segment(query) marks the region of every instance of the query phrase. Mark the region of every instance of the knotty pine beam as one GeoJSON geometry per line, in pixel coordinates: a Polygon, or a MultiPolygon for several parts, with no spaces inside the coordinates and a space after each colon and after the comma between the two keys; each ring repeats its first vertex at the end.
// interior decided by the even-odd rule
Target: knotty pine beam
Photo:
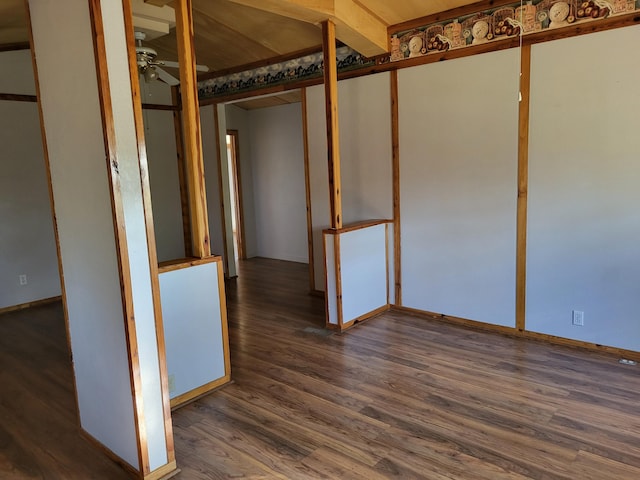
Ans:
{"type": "Polygon", "coordinates": [[[336,229],[342,228],[341,180],[339,133],[338,110],[338,99],[335,25],[329,20],[322,23],[323,35],[324,75],[326,118],[328,167],[331,222],[331,228],[336,229]]]}
{"type": "Polygon", "coordinates": [[[531,58],[531,45],[524,45],[521,51],[520,90],[521,98],[519,104],[519,123],[518,130],[519,134],[518,151],[518,182],[517,215],[516,296],[516,328],[520,331],[524,331],[526,327],[526,267],[527,245],[527,219],[528,197],[528,162],[529,140],[530,98],[531,58]]]}
{"type": "Polygon", "coordinates": [[[184,137],[184,148],[189,196],[193,250],[193,255],[200,258],[211,256],[206,197],[199,108],[198,103],[198,94],[193,41],[193,35],[192,0],[175,0],[176,20],[176,36],[180,69],[181,100],[184,137]]]}
{"type": "Polygon", "coordinates": [[[354,0],[229,0],[236,3],[304,22],[318,24],[331,20],[335,25],[337,38],[363,55],[370,57],[383,54],[388,52],[388,25],[354,0]]]}

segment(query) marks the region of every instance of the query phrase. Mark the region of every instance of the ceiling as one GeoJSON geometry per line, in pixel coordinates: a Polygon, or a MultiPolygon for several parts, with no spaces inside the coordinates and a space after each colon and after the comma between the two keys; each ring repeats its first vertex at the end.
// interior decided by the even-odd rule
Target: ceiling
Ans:
{"type": "MultiPolygon", "coordinates": [[[[386,27],[461,6],[473,3],[478,0],[404,0],[400,1],[376,0],[193,0],[196,63],[207,65],[211,71],[221,71],[299,51],[320,46],[322,42],[319,22],[330,17],[336,21],[338,39],[367,55],[362,49],[355,48],[354,44],[368,46],[371,39],[374,51],[381,42],[380,37],[384,31],[383,41],[386,46],[386,27]],[[366,31],[368,25],[374,25],[378,30],[366,31]]],[[[0,45],[23,42],[27,42],[29,38],[23,0],[0,0],[0,45]]],[[[158,51],[160,59],[178,61],[174,29],[169,34],[147,42],[158,51]]],[[[170,0],[145,0],[153,4],[171,4],[170,0]]]]}

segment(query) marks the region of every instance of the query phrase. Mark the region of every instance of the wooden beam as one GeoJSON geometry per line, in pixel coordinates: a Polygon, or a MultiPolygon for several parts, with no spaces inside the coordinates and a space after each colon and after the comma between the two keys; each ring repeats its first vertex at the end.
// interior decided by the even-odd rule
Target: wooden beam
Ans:
{"type": "Polygon", "coordinates": [[[526,45],[521,48],[520,92],[521,98],[519,104],[519,121],[518,130],[519,134],[518,153],[518,187],[517,210],[516,274],[516,328],[520,331],[524,331],[526,327],[525,323],[526,311],[526,267],[527,245],[527,216],[528,194],[528,165],[529,131],[530,93],[531,55],[531,45],[526,45]]]}
{"type": "Polygon", "coordinates": [[[0,52],[12,51],[23,50],[29,50],[30,48],[30,43],[28,42],[16,42],[12,43],[0,44],[0,52]]]}
{"type": "Polygon", "coordinates": [[[37,96],[35,95],[10,94],[0,93],[0,101],[11,101],[26,102],[30,102],[34,103],[37,102],[37,96]]]}
{"type": "Polygon", "coordinates": [[[176,35],[180,67],[180,77],[185,159],[187,174],[187,181],[189,188],[189,198],[193,251],[194,256],[201,258],[211,256],[205,185],[200,120],[200,114],[198,104],[198,94],[193,41],[194,36],[191,0],[175,0],[176,20],[176,35]]]}
{"type": "Polygon", "coordinates": [[[326,115],[327,145],[330,202],[331,227],[335,229],[342,228],[341,180],[338,111],[337,71],[335,25],[330,21],[326,21],[322,24],[323,34],[324,77],[326,115]]]}
{"type": "Polygon", "coordinates": [[[367,57],[371,57],[384,54],[388,52],[389,44],[389,37],[387,31],[388,26],[379,18],[375,16],[369,11],[363,8],[360,4],[353,0],[335,0],[335,11],[332,19],[336,25],[336,35],[338,39],[358,52],[367,57]]]}
{"type": "Polygon", "coordinates": [[[388,52],[388,26],[379,18],[366,9],[356,0],[230,0],[231,2],[240,4],[308,23],[321,24],[331,19],[337,29],[337,37],[343,42],[363,55],[370,57],[383,54],[388,52]]]}
{"type": "Polygon", "coordinates": [[[148,3],[148,4],[156,6],[161,7],[165,6],[173,2],[173,0],[144,0],[144,3],[148,3]]]}
{"type": "Polygon", "coordinates": [[[315,280],[315,274],[313,234],[312,205],[311,207],[311,184],[310,175],[309,152],[309,143],[307,109],[307,96],[306,87],[301,90],[302,119],[303,135],[304,159],[305,185],[307,223],[307,238],[309,266],[309,287],[311,292],[316,291],[315,280]]]}
{"type": "Polygon", "coordinates": [[[402,306],[401,257],[401,221],[400,198],[400,170],[399,137],[398,78],[397,69],[390,72],[391,101],[392,141],[392,169],[393,199],[394,247],[394,271],[395,305],[402,306]]]}
{"type": "Polygon", "coordinates": [[[172,104],[177,108],[173,112],[174,130],[179,187],[180,192],[184,249],[185,257],[193,257],[193,246],[191,230],[191,220],[189,204],[189,191],[187,181],[187,171],[185,162],[182,121],[180,93],[178,86],[171,87],[172,95],[172,104]]]}

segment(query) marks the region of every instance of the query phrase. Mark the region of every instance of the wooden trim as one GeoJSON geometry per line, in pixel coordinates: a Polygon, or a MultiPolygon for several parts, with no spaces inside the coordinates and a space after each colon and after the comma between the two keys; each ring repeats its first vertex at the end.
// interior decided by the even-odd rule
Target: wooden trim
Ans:
{"type": "Polygon", "coordinates": [[[171,400],[171,406],[172,410],[179,408],[205,395],[210,393],[214,390],[230,382],[232,380],[228,374],[218,379],[208,383],[190,391],[176,397],[171,400]]]}
{"type": "Polygon", "coordinates": [[[232,168],[232,174],[234,185],[236,211],[231,213],[236,217],[236,225],[237,241],[239,249],[238,254],[239,259],[246,259],[246,243],[244,223],[244,207],[242,189],[242,177],[241,170],[240,149],[239,134],[238,130],[232,129],[228,129],[226,134],[232,138],[231,142],[233,154],[229,164],[232,168]]]}
{"type": "Polygon", "coordinates": [[[173,105],[179,108],[173,112],[174,130],[176,148],[178,177],[180,194],[184,248],[186,258],[193,256],[193,250],[191,230],[191,217],[189,205],[189,191],[188,186],[183,137],[182,120],[182,114],[180,104],[179,87],[175,86],[171,88],[173,105]]]}
{"type": "Polygon", "coordinates": [[[344,328],[342,293],[341,261],[340,242],[340,235],[333,236],[334,248],[334,257],[336,281],[336,295],[337,317],[338,325],[341,330],[344,328]]]}
{"type": "Polygon", "coordinates": [[[115,130],[106,53],[106,49],[101,10],[101,0],[89,0],[90,14],[93,33],[95,60],[98,82],[99,100],[102,119],[109,188],[111,198],[118,269],[120,280],[127,352],[129,365],[137,449],[138,448],[139,472],[144,474],[150,471],[146,428],[143,421],[144,413],[139,358],[136,353],[138,346],[129,261],[120,181],[119,177],[115,130]]]}
{"type": "Polygon", "coordinates": [[[141,472],[124,460],[83,428],[79,426],[79,435],[92,445],[98,450],[128,473],[128,474],[134,478],[141,478],[141,472]]]}
{"type": "Polygon", "coordinates": [[[330,322],[329,299],[329,291],[328,287],[329,279],[328,271],[327,250],[327,240],[324,234],[320,237],[322,238],[323,256],[323,264],[325,283],[324,299],[325,301],[325,328],[339,328],[339,326],[330,322]]]}
{"type": "Polygon", "coordinates": [[[341,176],[339,135],[338,106],[337,71],[335,25],[332,21],[328,20],[322,23],[324,66],[325,104],[328,161],[331,228],[338,229],[342,228],[341,176]]]}
{"type": "Polygon", "coordinates": [[[35,95],[11,94],[7,93],[0,93],[0,101],[7,101],[28,102],[32,102],[34,103],[38,101],[38,97],[35,95]]]}
{"type": "Polygon", "coordinates": [[[483,0],[474,3],[436,13],[397,24],[388,27],[388,34],[389,36],[399,32],[416,29],[430,24],[454,19],[463,16],[477,13],[485,10],[498,8],[503,5],[513,4],[515,0],[483,0]]]}
{"type": "Polygon", "coordinates": [[[221,326],[222,330],[223,348],[225,371],[225,377],[230,381],[231,370],[230,349],[229,342],[228,321],[226,299],[224,277],[224,273],[222,265],[222,261],[219,261],[217,270],[218,272],[218,291],[220,302],[221,326]]]}
{"type": "Polygon", "coordinates": [[[214,105],[214,122],[216,145],[216,154],[218,179],[219,197],[221,221],[223,250],[224,269],[227,276],[230,276],[228,248],[226,230],[227,232],[227,220],[224,206],[225,202],[223,183],[222,156],[220,139],[221,135],[219,121],[219,117],[217,105],[214,105]]]}
{"type": "Polygon", "coordinates": [[[222,256],[211,256],[204,258],[199,258],[195,257],[180,259],[172,260],[160,263],[158,269],[160,274],[182,269],[189,268],[194,266],[203,265],[216,262],[222,263],[222,256]]]}
{"type": "Polygon", "coordinates": [[[399,135],[399,103],[398,72],[395,70],[390,72],[391,102],[391,114],[392,154],[392,185],[393,207],[394,241],[394,275],[395,289],[394,302],[397,306],[402,304],[402,271],[401,238],[400,170],[399,135]]]}
{"type": "Polygon", "coordinates": [[[57,302],[62,300],[62,296],[56,296],[42,299],[28,302],[12,306],[0,308],[0,315],[6,313],[22,310],[49,304],[57,302]]]}
{"type": "Polygon", "coordinates": [[[193,41],[193,16],[191,0],[175,0],[174,5],[176,17],[176,33],[179,63],[183,66],[180,70],[180,85],[181,91],[184,144],[189,190],[192,235],[193,243],[193,254],[200,258],[211,256],[207,209],[199,109],[198,105],[198,89],[196,81],[195,60],[193,41]]]}
{"type": "Polygon", "coordinates": [[[525,45],[521,50],[520,93],[518,134],[519,138],[518,147],[518,186],[517,211],[516,273],[516,329],[525,331],[526,305],[526,271],[527,249],[527,215],[528,193],[528,159],[529,137],[530,89],[531,65],[531,45],[525,45]]]}
{"type": "MultiPolygon", "coordinates": [[[[61,295],[65,325],[65,331],[67,343],[67,351],[70,359],[72,357],[71,336],[65,278],[61,252],[59,229],[57,220],[51,173],[51,167],[43,109],[40,100],[37,103],[41,134],[41,138],[46,174],[51,216],[52,220],[57,258],[59,279],[61,288],[61,295]]],[[[31,57],[34,75],[34,80],[37,99],[41,98],[41,89],[40,85],[38,67],[35,54],[35,49],[31,47],[31,57]]],[[[72,361],[73,388],[74,394],[76,419],[80,420],[80,414],[75,365],[72,361]]],[[[24,0],[28,31],[29,33],[30,45],[34,45],[33,29],[31,19],[29,0],[24,0]]]]}
{"type": "Polygon", "coordinates": [[[392,309],[401,312],[431,320],[440,321],[447,323],[465,326],[478,330],[494,332],[509,335],[519,335],[518,331],[512,327],[508,327],[471,320],[428,311],[421,310],[404,306],[393,306],[392,309]]]}
{"type": "Polygon", "coordinates": [[[309,295],[322,298],[325,298],[326,294],[325,292],[317,289],[316,289],[309,291],[309,295]]]}
{"type": "Polygon", "coordinates": [[[373,220],[369,220],[351,223],[339,229],[333,229],[331,228],[323,230],[323,234],[335,235],[339,235],[350,232],[364,229],[379,225],[393,223],[393,220],[385,219],[377,219],[373,220]]]}
{"type": "MultiPolygon", "coordinates": [[[[155,104],[143,103],[142,105],[142,109],[152,110],[167,111],[179,111],[181,107],[177,105],[171,105],[155,104]]],[[[173,86],[172,89],[173,91],[173,86]]]]}
{"type": "Polygon", "coordinates": [[[372,311],[362,315],[354,319],[347,322],[342,326],[341,331],[342,332],[352,327],[357,324],[365,321],[377,316],[390,310],[391,306],[388,304],[380,307],[372,311]]]}
{"type": "Polygon", "coordinates": [[[387,305],[390,305],[390,287],[389,274],[390,270],[389,263],[389,222],[385,226],[385,258],[386,276],[385,281],[386,279],[386,288],[387,296],[386,301],[387,305]]]}
{"type": "Polygon", "coordinates": [[[309,263],[309,288],[312,293],[316,289],[315,280],[315,262],[314,255],[313,232],[312,210],[311,197],[310,164],[308,129],[308,114],[307,95],[306,88],[302,88],[301,93],[302,121],[303,137],[303,143],[305,186],[306,216],[307,224],[307,240],[309,263]]]}
{"type": "Polygon", "coordinates": [[[159,468],[144,476],[143,480],[167,480],[177,475],[181,471],[177,468],[177,464],[175,460],[159,468]]]}
{"type": "Polygon", "coordinates": [[[30,42],[17,42],[2,44],[0,44],[0,52],[15,51],[22,50],[26,50],[30,49],[30,46],[33,40],[31,32],[30,33],[30,42]]]}
{"type": "Polygon", "coordinates": [[[160,293],[159,276],[151,193],[144,124],[140,90],[131,0],[123,0],[123,14],[129,64],[129,71],[137,146],[141,188],[147,243],[156,337],[156,344],[158,356],[158,365],[161,387],[167,465],[149,474],[148,469],[144,470],[145,478],[160,478],[155,474],[160,471],[165,475],[176,469],[176,462],[171,413],[165,338],[160,293]]]}
{"type": "Polygon", "coordinates": [[[476,330],[491,332],[512,337],[522,338],[539,341],[551,344],[572,347],[590,351],[609,354],[638,361],[640,361],[640,351],[636,351],[576,340],[535,332],[525,330],[521,331],[516,328],[497,325],[455,317],[435,313],[401,306],[392,306],[391,309],[400,312],[434,321],[440,321],[445,323],[458,325],[476,330]]]}

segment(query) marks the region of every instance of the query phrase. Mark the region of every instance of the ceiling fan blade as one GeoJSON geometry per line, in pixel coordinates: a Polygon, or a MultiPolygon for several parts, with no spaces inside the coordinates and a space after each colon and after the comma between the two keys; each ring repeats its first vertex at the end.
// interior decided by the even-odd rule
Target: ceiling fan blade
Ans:
{"type": "Polygon", "coordinates": [[[161,68],[157,67],[156,66],[156,71],[158,75],[158,78],[166,83],[170,86],[174,86],[179,85],[179,80],[161,68]]]}
{"type": "MultiPolygon", "coordinates": [[[[170,61],[162,61],[163,65],[167,67],[179,69],[180,67],[179,63],[178,62],[170,61]]],[[[196,65],[196,71],[201,72],[208,72],[209,70],[210,69],[206,66],[202,65],[196,65]]]]}

